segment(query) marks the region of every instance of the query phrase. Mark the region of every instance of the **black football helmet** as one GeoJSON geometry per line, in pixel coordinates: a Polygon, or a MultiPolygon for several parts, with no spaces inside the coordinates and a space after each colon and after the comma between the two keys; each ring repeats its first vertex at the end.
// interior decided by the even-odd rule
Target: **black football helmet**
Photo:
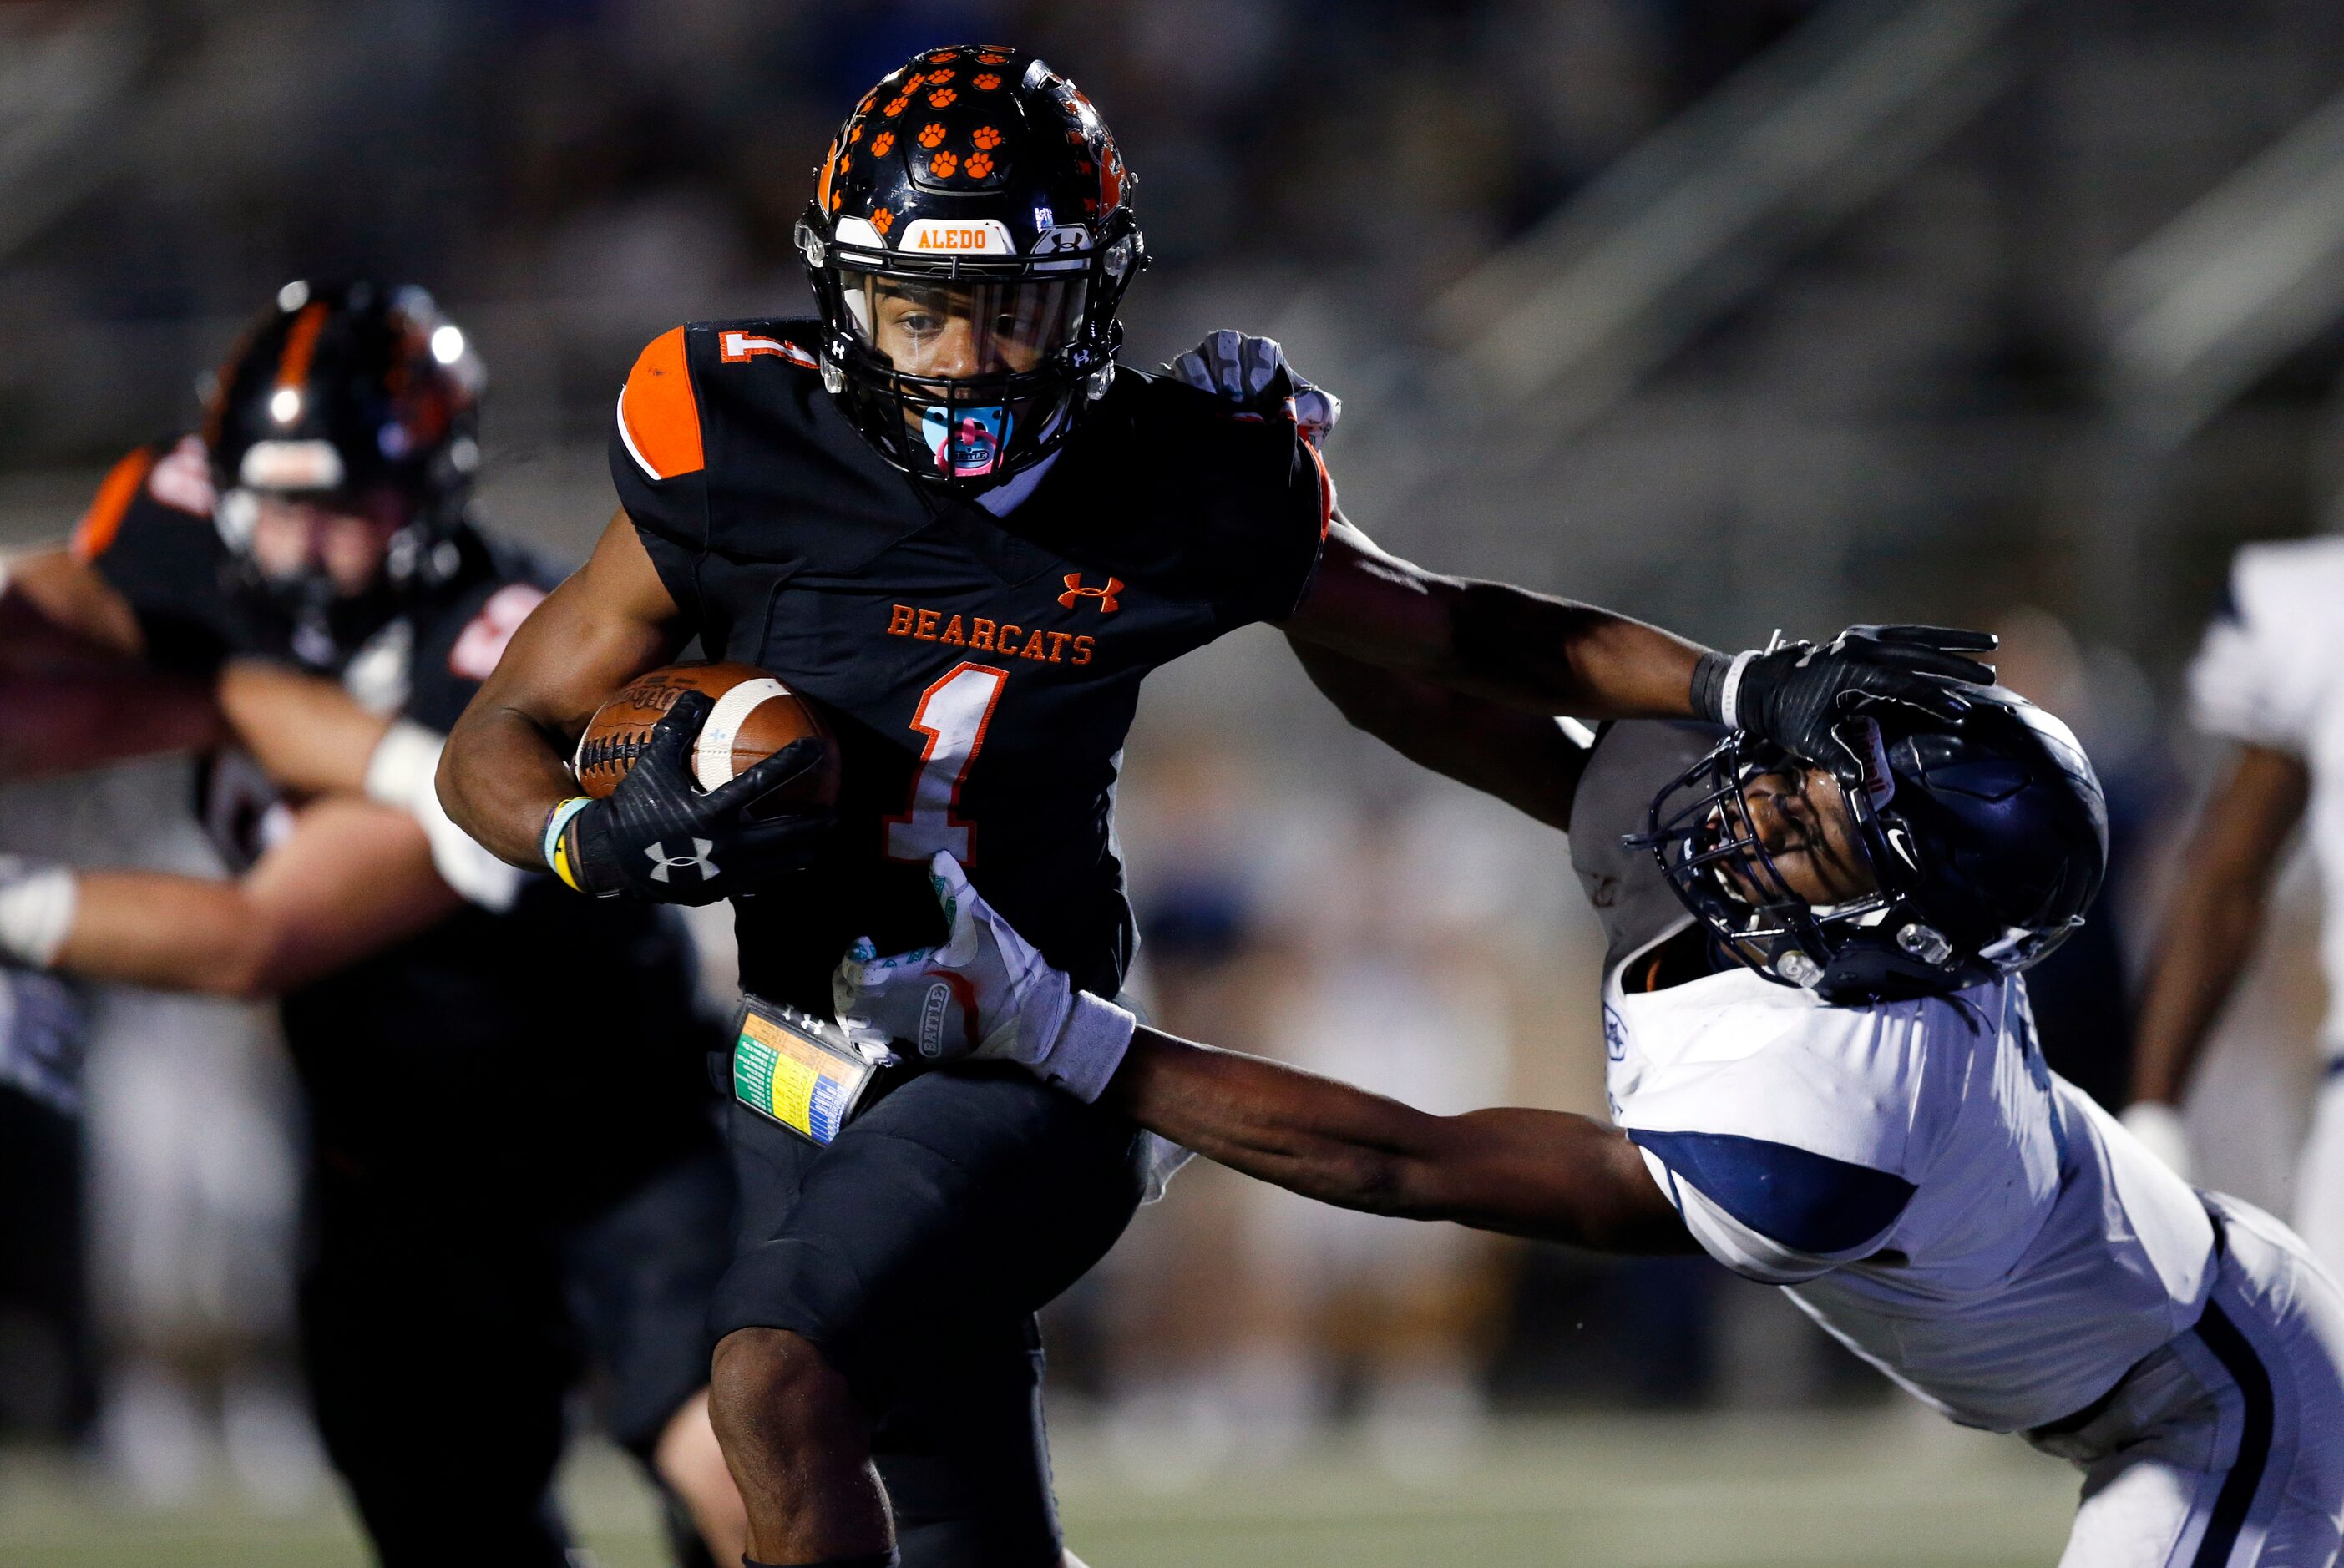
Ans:
{"type": "Polygon", "coordinates": [[[964,491],[986,489],[1039,462],[1068,439],[1088,402],[1106,393],[1122,339],[1116,316],[1125,290],[1147,259],[1129,198],[1134,183],[1104,122],[1082,92],[1036,57],[1006,46],[963,46],[924,52],[882,80],[850,114],[818,172],[815,197],[795,231],[825,324],[821,373],[857,429],[889,461],[919,479],[964,491]],[[877,343],[883,311],[899,349],[930,332],[933,343],[898,359],[877,343]],[[965,318],[966,336],[945,329],[965,318]]]}
{"type": "Polygon", "coordinates": [[[274,306],[255,319],[219,374],[207,410],[205,438],[217,488],[216,523],[237,565],[236,586],[257,602],[293,620],[295,651],[308,663],[335,665],[389,619],[412,590],[452,572],[459,560],[453,535],[461,525],[479,458],[476,419],[485,371],[464,333],[445,319],[422,288],[358,282],[330,286],[295,281],[280,289],[274,306]],[[387,489],[400,497],[404,514],[377,581],[359,595],[345,594],[320,571],[272,577],[252,560],[251,541],[260,495],[274,494],[328,502],[367,497],[387,489]]]}
{"type": "Polygon", "coordinates": [[[2065,723],[2006,688],[1968,690],[1968,712],[1952,721],[1896,703],[1874,702],[1842,722],[1834,733],[1848,755],[1834,770],[1878,890],[1843,905],[1814,906],[1793,893],[1753,826],[1744,789],[1762,775],[1793,771],[1802,764],[1747,733],[1735,733],[1654,797],[1647,832],[1626,842],[1652,850],[1677,896],[1730,953],[1772,980],[1810,988],[1834,1003],[1945,993],[2030,967],[2080,926],[2103,877],[2108,846],[2105,798],[2089,760],[2065,723]]]}

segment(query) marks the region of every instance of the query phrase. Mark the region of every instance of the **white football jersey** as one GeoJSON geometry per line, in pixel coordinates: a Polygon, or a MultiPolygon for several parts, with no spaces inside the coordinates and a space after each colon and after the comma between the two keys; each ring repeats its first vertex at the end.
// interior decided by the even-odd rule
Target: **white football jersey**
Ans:
{"type": "Polygon", "coordinates": [[[1623,994],[1614,966],[1605,987],[1611,1109],[1704,1250],[1744,1277],[1780,1286],[1837,1340],[1943,1413],[1969,1425],[2015,1431],[2058,1420],[2093,1402],[2140,1359],[2196,1322],[2212,1280],[2213,1227],[2196,1195],[2096,1106],[2045,1067],[2020,980],[1985,984],[1951,996],[1859,1007],[1834,1006],[1740,967],[1652,993],[1623,994]]]}
{"type": "Polygon", "coordinates": [[[2228,605],[2209,628],[2188,674],[2193,720],[2208,733],[2288,753],[2309,764],[2313,783],[2306,819],[2323,896],[2322,963],[2331,999],[2324,1036],[2329,1055],[2344,1052],[2344,537],[2250,545],[2239,551],[2232,568],[2228,605]]]}

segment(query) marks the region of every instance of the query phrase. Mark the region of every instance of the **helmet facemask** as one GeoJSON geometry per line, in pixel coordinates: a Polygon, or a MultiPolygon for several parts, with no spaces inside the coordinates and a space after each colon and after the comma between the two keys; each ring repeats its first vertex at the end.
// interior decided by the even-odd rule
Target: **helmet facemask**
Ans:
{"type": "Polygon", "coordinates": [[[215,519],[233,562],[228,588],[248,610],[282,625],[292,651],[303,663],[322,669],[334,669],[397,612],[418,582],[446,575],[450,561],[427,561],[425,555],[458,549],[422,519],[416,497],[385,487],[369,492],[273,491],[240,486],[220,495],[215,519]],[[336,568],[335,554],[352,550],[351,534],[363,537],[364,566],[336,568]],[[311,508],[318,514],[301,519],[268,516],[270,508],[287,503],[311,508]],[[297,528],[304,534],[297,545],[286,537],[297,528]]]}
{"type": "MultiPolygon", "coordinates": [[[[1652,804],[1649,831],[1628,841],[1654,851],[1679,897],[1743,963],[1782,983],[1813,987],[1820,981],[1847,931],[1874,925],[1896,899],[1882,876],[1882,828],[1863,791],[1846,789],[1823,770],[1807,770],[1778,749],[1747,735],[1736,734],[1662,790],[1652,804]],[[1785,798],[1814,789],[1814,780],[1831,793],[1817,813],[1839,810],[1850,820],[1845,844],[1831,843],[1820,822],[1811,824],[1800,846],[1817,855],[1827,850],[1844,864],[1833,868],[1847,885],[1828,902],[1795,889],[1793,875],[1766,841],[1752,797],[1785,798]]],[[[1798,879],[1815,884],[1815,874],[1803,866],[1798,879]]]]}
{"type": "Polygon", "coordinates": [[[964,490],[985,490],[1036,465],[1064,443],[1085,404],[1106,392],[1122,337],[1113,314],[1140,259],[1136,231],[1091,254],[1026,258],[924,258],[823,240],[810,215],[797,236],[829,324],[823,374],[860,431],[888,460],[916,479],[964,490]]]}

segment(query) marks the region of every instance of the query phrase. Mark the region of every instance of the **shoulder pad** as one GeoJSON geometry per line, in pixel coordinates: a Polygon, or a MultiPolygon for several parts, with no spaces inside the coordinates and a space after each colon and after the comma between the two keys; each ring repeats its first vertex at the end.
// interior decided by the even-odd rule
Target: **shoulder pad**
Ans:
{"type": "Polygon", "coordinates": [[[1333,509],[1332,485],[1316,448],[1290,417],[1241,409],[1225,397],[1168,377],[1123,367],[1100,410],[1145,438],[1140,449],[1163,464],[1163,478],[1169,482],[1189,484],[1236,481],[1284,490],[1295,470],[1298,451],[1307,453],[1325,514],[1333,509]]]}
{"type": "Polygon", "coordinates": [[[2230,600],[2225,608],[2248,625],[2297,623],[2325,628],[2339,589],[2344,587],[2344,539],[2322,538],[2248,544],[2238,551],[2227,586],[2230,600]]]}
{"type": "Polygon", "coordinates": [[[88,508],[73,531],[67,546],[75,558],[86,562],[102,555],[114,542],[127,517],[142,500],[170,508],[197,521],[209,519],[215,501],[207,457],[200,439],[189,434],[170,444],[157,442],[137,448],[118,460],[104,476],[88,508]]]}
{"type": "Polygon", "coordinates": [[[655,481],[702,470],[704,458],[700,413],[686,356],[686,328],[677,327],[654,339],[639,355],[621,391],[617,412],[618,431],[631,459],[655,481]]]}

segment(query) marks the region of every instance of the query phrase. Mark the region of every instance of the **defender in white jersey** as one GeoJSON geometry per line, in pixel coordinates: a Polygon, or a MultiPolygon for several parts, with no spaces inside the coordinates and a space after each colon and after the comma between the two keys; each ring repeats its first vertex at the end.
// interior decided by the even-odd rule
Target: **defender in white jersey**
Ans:
{"type": "Polygon", "coordinates": [[[2251,958],[2273,881],[2299,824],[2307,828],[2324,905],[2319,954],[2330,999],[2321,1036],[2322,1077],[2300,1164],[2295,1200],[2295,1225],[2331,1271],[2344,1270],[2344,538],[2248,545],[2236,557],[2226,599],[2189,672],[2190,712],[2198,729],[2235,744],[2233,753],[2201,811],[2168,903],[2143,1001],[2134,1052],[2134,1100],[2124,1120],[2187,1176],[2190,1159],[2177,1110],[2213,1025],[2251,958]]]}
{"type": "Polygon", "coordinates": [[[1965,1424],[2022,1433],[2086,1476],[2066,1568],[2334,1563],[2344,1529],[2344,1298],[2288,1229],[2245,1205],[2193,1191],[2042,1062],[2018,972],[2057,943],[2095,892],[2106,847],[2096,780],[2063,725],[1998,691],[1952,726],[1884,710],[1848,728],[1847,784],[1737,735],[1670,724],[1616,724],[1599,741],[1572,796],[1575,862],[1612,938],[1603,986],[1614,1126],[1527,1108],[1440,1118],[1284,1066],[1167,1037],[1068,984],[981,903],[948,858],[933,867],[954,933],[945,948],[883,959],[866,949],[840,969],[840,1008],[930,1053],[1007,1059],[1223,1163],[1328,1201],[1625,1252],[1705,1251],[1743,1276],[1783,1288],[1833,1335],[1935,1409],[1965,1424]]]}

